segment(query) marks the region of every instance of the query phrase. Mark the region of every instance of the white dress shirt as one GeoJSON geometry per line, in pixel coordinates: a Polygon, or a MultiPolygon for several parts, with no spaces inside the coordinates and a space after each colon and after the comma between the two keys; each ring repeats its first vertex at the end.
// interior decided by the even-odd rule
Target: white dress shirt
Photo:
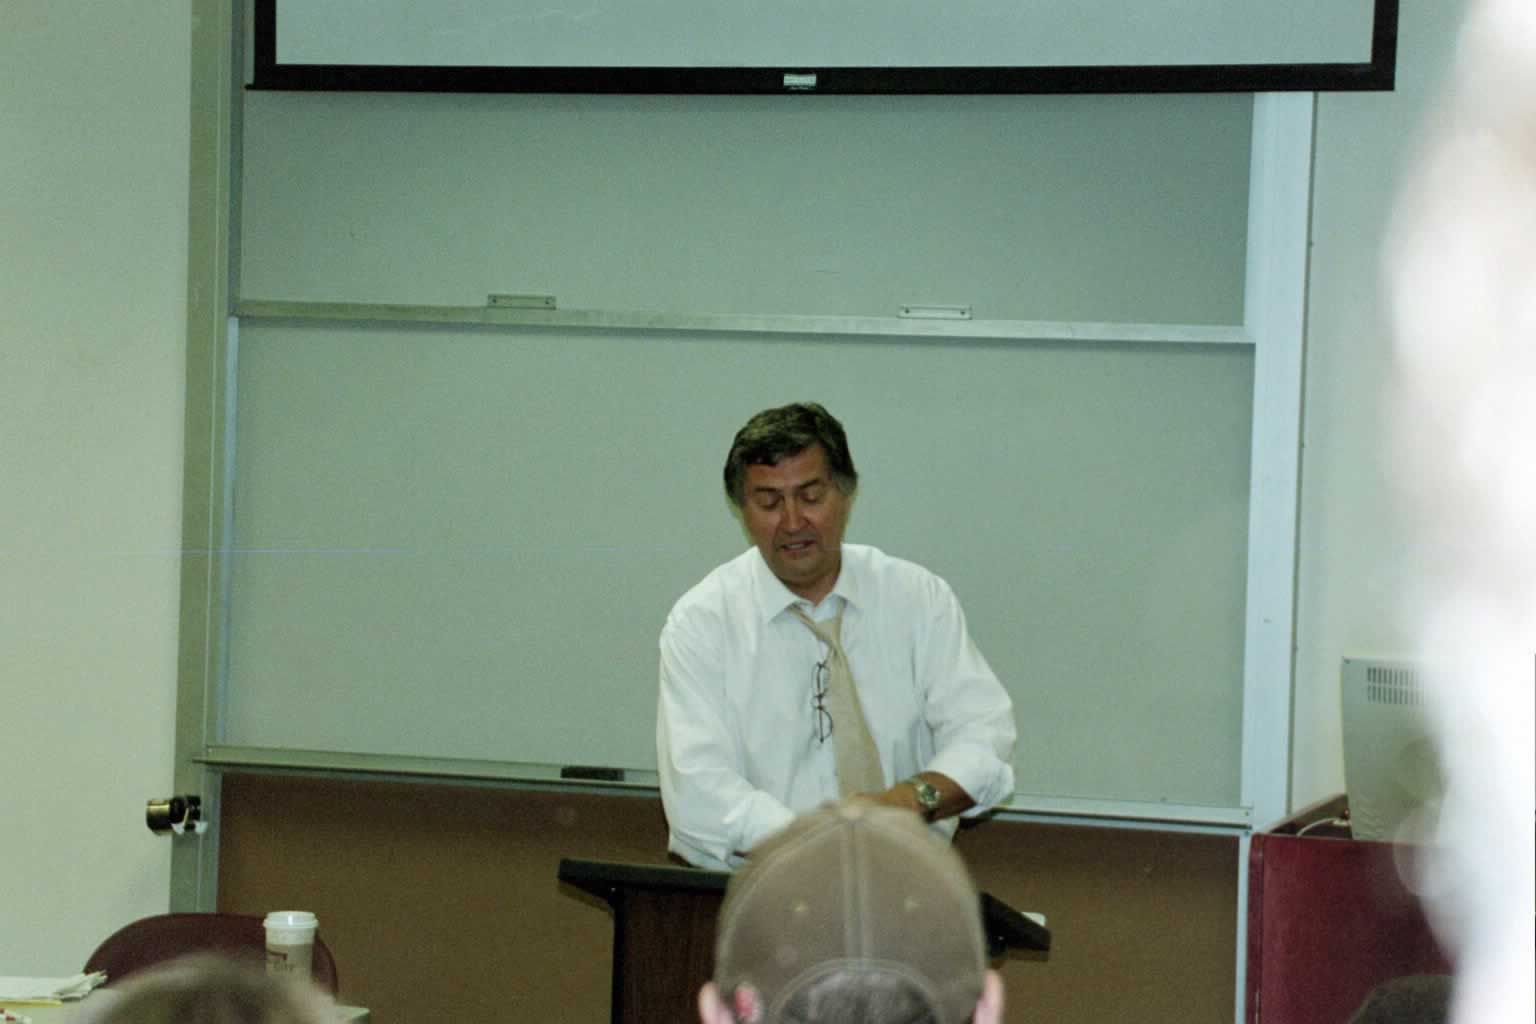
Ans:
{"type": "MultiPolygon", "coordinates": [[[[660,784],[672,851],[697,866],[728,870],[740,865],[746,851],[801,813],[839,798],[833,741],[817,739],[814,692],[817,663],[825,657],[825,646],[787,610],[797,603],[819,622],[845,608],[841,637],[888,786],[925,769],[943,773],[959,784],[977,804],[968,814],[978,814],[1013,794],[1015,729],[1010,698],[970,639],[960,605],[946,582],[924,568],[863,545],[843,544],[840,575],[831,593],[814,609],[776,579],[755,547],[713,571],[675,604],[661,633],[657,737],[660,784]]],[[[951,819],[933,826],[948,838],[958,823],[951,819]]]]}

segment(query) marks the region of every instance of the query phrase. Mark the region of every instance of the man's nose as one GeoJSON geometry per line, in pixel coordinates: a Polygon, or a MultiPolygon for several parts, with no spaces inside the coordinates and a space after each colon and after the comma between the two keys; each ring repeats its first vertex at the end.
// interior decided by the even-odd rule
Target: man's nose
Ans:
{"type": "Polygon", "coordinates": [[[807,523],[802,508],[798,500],[791,498],[784,502],[784,527],[787,532],[793,532],[803,527],[807,523]]]}

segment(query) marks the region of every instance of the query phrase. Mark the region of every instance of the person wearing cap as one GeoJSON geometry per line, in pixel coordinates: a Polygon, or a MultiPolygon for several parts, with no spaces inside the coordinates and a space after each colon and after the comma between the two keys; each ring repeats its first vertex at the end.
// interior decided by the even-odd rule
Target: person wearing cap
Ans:
{"type": "Polygon", "coordinates": [[[886,1024],[963,1024],[995,1024],[1003,1018],[1003,985],[997,973],[988,968],[977,891],[959,856],[908,813],[862,801],[850,801],[806,815],[760,846],[730,882],[717,924],[714,977],[701,988],[697,1003],[702,1024],[886,1024]]]}
{"type": "Polygon", "coordinates": [[[803,812],[850,795],[906,809],[950,838],[962,813],[978,814],[1012,795],[1015,728],[1010,698],[970,638],[959,602],[945,581],[917,564],[842,539],[859,480],[842,426],[822,405],[798,403],[757,413],[737,432],[726,459],[723,484],[753,546],[707,575],[674,605],[661,633],[657,741],[660,784],[672,853],[697,866],[729,871],[742,865],[745,852],[803,812]]]}

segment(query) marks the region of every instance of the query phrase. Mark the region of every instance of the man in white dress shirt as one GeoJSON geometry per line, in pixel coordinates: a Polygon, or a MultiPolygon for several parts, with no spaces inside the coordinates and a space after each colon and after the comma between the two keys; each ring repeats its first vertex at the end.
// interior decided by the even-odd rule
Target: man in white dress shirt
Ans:
{"type": "Polygon", "coordinates": [[[751,848],[802,813],[841,797],[832,734],[840,727],[825,706],[829,646],[796,616],[795,608],[821,626],[841,616],[841,643],[879,763],[882,785],[856,795],[920,815],[949,838],[961,813],[979,814],[1012,794],[1015,729],[1010,698],[970,639],[960,605],[946,582],[921,567],[864,545],[844,544],[843,536],[858,481],[841,424],[818,404],[799,403],[758,413],[736,434],[724,470],[724,485],[754,546],[712,572],[675,603],[660,637],[660,687],[657,732],[659,772],[671,851],[696,866],[733,870],[751,848]]]}

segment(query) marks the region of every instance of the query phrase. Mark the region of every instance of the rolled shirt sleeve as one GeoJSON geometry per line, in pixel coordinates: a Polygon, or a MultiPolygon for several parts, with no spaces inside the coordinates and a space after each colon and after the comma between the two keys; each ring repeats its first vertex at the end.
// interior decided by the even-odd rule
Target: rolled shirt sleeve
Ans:
{"type": "Polygon", "coordinates": [[[664,810],[669,826],[669,849],[694,865],[726,871],[741,865],[745,851],[792,821],[794,812],[774,796],[753,786],[740,771],[741,758],[732,741],[725,708],[725,669],[718,642],[675,615],[670,618],[660,637],[659,702],[657,721],[658,770],[664,810]]]}
{"type": "Polygon", "coordinates": [[[921,674],[927,685],[925,717],[933,735],[934,753],[923,768],[951,777],[976,803],[965,815],[976,816],[1011,798],[1016,787],[1013,763],[1016,729],[1011,698],[972,641],[958,600],[944,580],[930,575],[926,628],[917,645],[921,674]]]}

